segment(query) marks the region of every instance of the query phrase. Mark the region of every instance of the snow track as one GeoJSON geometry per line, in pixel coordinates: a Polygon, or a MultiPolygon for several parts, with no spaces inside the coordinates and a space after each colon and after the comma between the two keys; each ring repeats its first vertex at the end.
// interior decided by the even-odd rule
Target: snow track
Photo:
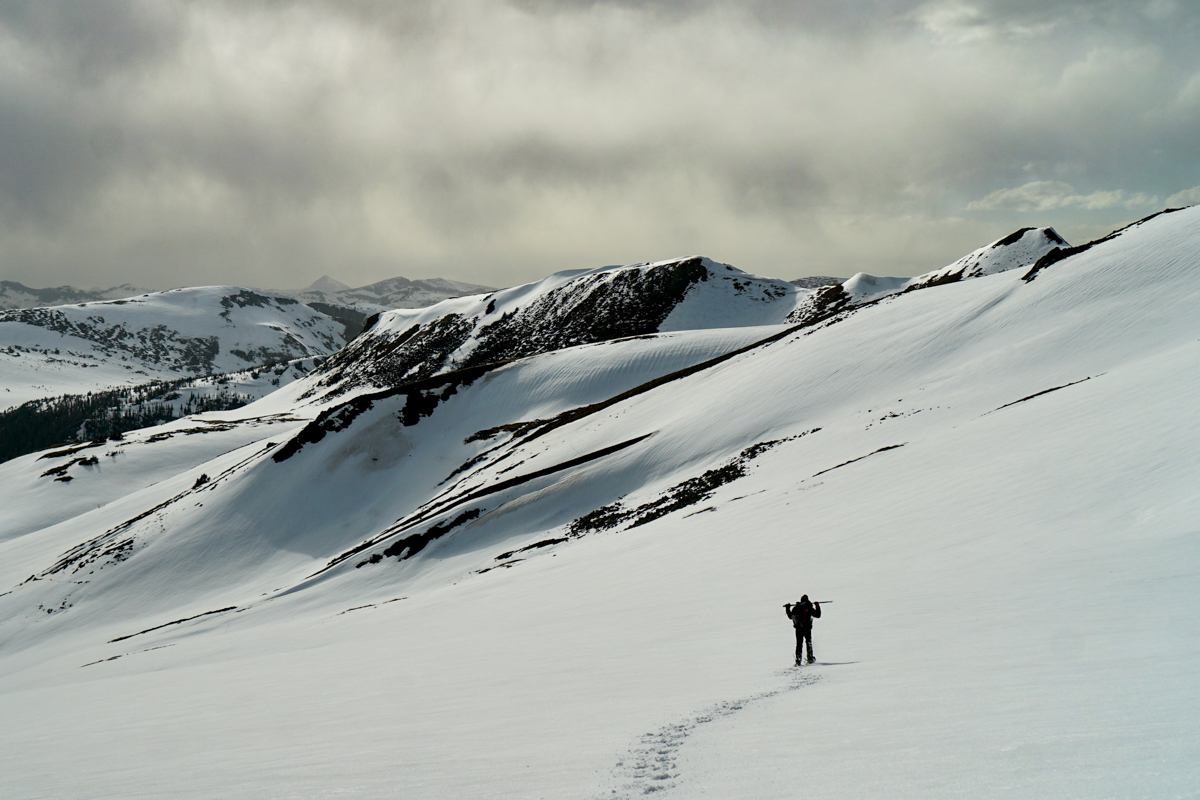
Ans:
{"type": "Polygon", "coordinates": [[[689,779],[681,771],[679,763],[680,752],[697,728],[718,723],[725,723],[748,706],[760,703],[814,684],[821,679],[821,675],[811,669],[793,668],[782,673],[788,679],[785,685],[740,699],[720,702],[699,713],[645,734],[639,740],[616,764],[613,780],[619,785],[596,799],[626,800],[676,789],[689,779]]]}

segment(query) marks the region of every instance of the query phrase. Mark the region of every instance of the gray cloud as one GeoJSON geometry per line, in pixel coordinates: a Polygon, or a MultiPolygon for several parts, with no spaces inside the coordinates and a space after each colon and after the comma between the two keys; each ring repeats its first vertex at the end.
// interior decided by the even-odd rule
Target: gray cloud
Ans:
{"type": "Polygon", "coordinates": [[[1015,188],[998,190],[979,200],[966,204],[967,211],[988,211],[1004,209],[1026,212],[1042,212],[1071,207],[1076,207],[1088,210],[1105,210],[1114,208],[1135,209],[1146,209],[1158,204],[1158,196],[1149,196],[1140,192],[1132,195],[1122,190],[1098,191],[1085,195],[1078,194],[1072,185],[1059,181],[1034,181],[1015,188]]]}
{"type": "Polygon", "coordinates": [[[559,269],[701,252],[770,274],[910,274],[938,266],[1023,224],[1053,224],[1070,239],[1087,238],[1194,190],[1200,180],[1200,9],[1193,3],[852,0],[842,4],[711,0],[372,2],[37,2],[0,5],[0,272],[27,283],[178,285],[213,282],[296,285],[327,272],[351,284],[402,273],[509,285],[559,269]]]}
{"type": "Polygon", "coordinates": [[[1196,186],[1176,193],[1166,199],[1165,204],[1168,207],[1183,207],[1198,204],[1200,204],[1200,186],[1196,186]]]}

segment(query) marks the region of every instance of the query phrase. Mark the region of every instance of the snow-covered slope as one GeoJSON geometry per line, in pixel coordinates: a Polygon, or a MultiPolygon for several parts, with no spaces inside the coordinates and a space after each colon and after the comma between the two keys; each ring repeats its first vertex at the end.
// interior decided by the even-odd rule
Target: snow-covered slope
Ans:
{"type": "Polygon", "coordinates": [[[860,272],[841,284],[818,288],[790,315],[789,320],[796,322],[814,322],[832,313],[842,312],[874,302],[890,295],[920,290],[1035,265],[1046,254],[1070,246],[1051,228],[1023,228],[976,251],[941,269],[915,277],[879,277],[860,272]]]}
{"type": "Polygon", "coordinates": [[[539,354],[573,346],[661,332],[764,325],[782,322],[808,292],[781,280],[757,277],[700,256],[653,263],[560,272],[540,281],[492,293],[449,300],[422,309],[389,311],[371,322],[366,331],[317,372],[317,390],[339,393],[359,387],[384,387],[468,367],[539,354]]]}
{"type": "Polygon", "coordinates": [[[120,300],[0,312],[0,410],[34,399],[192,375],[234,371],[265,363],[333,354],[342,345],[341,326],[328,317],[288,298],[270,297],[235,287],[203,287],[148,294],[120,300]]]}
{"type": "Polygon", "coordinates": [[[96,440],[119,440],[124,433],[158,425],[184,417],[207,412],[237,409],[276,391],[310,373],[315,359],[295,359],[288,362],[215,375],[152,381],[131,386],[34,400],[0,413],[0,462],[29,453],[96,440]]]}
{"type": "Polygon", "coordinates": [[[914,278],[877,278],[860,273],[844,283],[813,290],[791,282],[756,276],[703,257],[557,273],[537,282],[487,294],[445,301],[422,309],[390,311],[369,322],[366,330],[318,373],[318,391],[338,393],[359,387],[383,387],[454,370],[583,344],[668,331],[757,326],[795,322],[809,324],[901,291],[912,291],[1027,266],[1065,242],[1051,229],[1022,229],[939,270],[914,278]]]}
{"type": "MultiPolygon", "coordinates": [[[[1195,680],[1200,592],[1200,416],[1193,401],[1200,393],[1200,208],[1161,215],[1065,257],[1022,256],[1019,269],[994,272],[983,258],[961,263],[964,280],[937,281],[794,320],[807,295],[771,296],[771,283],[685,259],[662,273],[693,288],[646,294],[656,333],[576,345],[528,322],[502,359],[471,360],[482,334],[409,384],[364,381],[313,406],[298,402],[329,369],[236,412],[209,415],[86,449],[28,456],[0,465],[0,503],[11,510],[0,539],[0,715],[0,791],[16,796],[637,797],[790,797],[1030,797],[1193,796],[1200,781],[1200,685],[1195,680]],[[791,669],[792,633],[780,605],[804,593],[828,602],[814,634],[821,665],[791,669]]],[[[555,295],[541,286],[491,298],[510,319],[555,295]]],[[[595,286],[624,280],[643,288],[649,266],[593,273],[595,286]]],[[[403,332],[445,320],[431,310],[405,327],[387,315],[375,327],[403,332]]],[[[455,312],[477,332],[488,308],[475,298],[455,312]]],[[[605,322],[619,294],[606,289],[591,318],[605,322]]]]}

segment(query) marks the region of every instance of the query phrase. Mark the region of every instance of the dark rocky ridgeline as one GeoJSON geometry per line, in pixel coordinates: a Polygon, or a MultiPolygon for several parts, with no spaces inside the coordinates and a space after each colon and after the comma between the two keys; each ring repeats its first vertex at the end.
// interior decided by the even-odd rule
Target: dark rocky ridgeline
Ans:
{"type": "MultiPolygon", "coordinates": [[[[424,380],[451,368],[450,355],[466,341],[475,327],[460,314],[448,314],[426,325],[415,325],[399,333],[389,331],[367,336],[362,335],[327,360],[321,369],[316,371],[317,381],[305,396],[310,396],[323,389],[332,387],[341,393],[358,386],[392,386],[424,380]]],[[[370,333],[376,318],[372,318],[366,332],[370,333]]]]}
{"type": "MultiPolygon", "coordinates": [[[[1063,247],[1069,247],[1068,243],[1052,227],[1042,228],[1025,227],[1017,230],[993,243],[989,246],[960,260],[948,268],[931,273],[907,287],[904,291],[912,291],[985,275],[984,259],[998,251],[1011,247],[1022,241],[1030,231],[1036,231],[1035,236],[1031,241],[1035,242],[1033,253],[1051,251],[1063,247]]],[[[1022,264],[1014,264],[1011,268],[1019,268],[1034,262],[1042,256],[1038,255],[1022,264]]]]}
{"type": "Polygon", "coordinates": [[[399,331],[378,330],[369,319],[364,334],[326,362],[311,393],[331,388],[339,394],[358,386],[384,387],[425,380],[439,373],[548,352],[572,346],[654,333],[696,283],[709,280],[710,272],[699,257],[658,264],[586,274],[557,289],[543,293],[524,306],[498,314],[493,301],[483,297],[475,314],[450,313],[432,322],[399,331]],[[472,339],[476,346],[460,358],[455,352],[472,339]]]}
{"type": "Polygon", "coordinates": [[[828,286],[837,285],[845,282],[845,278],[826,276],[809,276],[788,281],[792,284],[801,288],[812,289],[817,289],[828,286]]]}
{"type": "Polygon", "coordinates": [[[788,315],[787,321],[802,326],[809,326],[821,321],[835,316],[854,307],[855,303],[853,298],[844,290],[843,285],[837,284],[820,288],[803,300],[799,306],[788,315]]]}
{"type": "MultiPolygon", "coordinates": [[[[611,529],[623,525],[630,529],[646,524],[659,518],[710,499],[717,489],[747,475],[750,462],[769,450],[784,442],[792,441],[822,430],[815,428],[786,438],[761,442],[744,449],[739,455],[720,466],[677,484],[654,499],[635,507],[627,507],[620,500],[592,511],[573,521],[567,528],[568,536],[572,538],[591,532],[611,529]]],[[[514,553],[510,552],[497,557],[502,559],[514,553]]]]}
{"type": "Polygon", "coordinates": [[[225,310],[219,314],[228,320],[231,310],[236,307],[242,308],[251,307],[271,308],[272,306],[279,307],[293,305],[299,305],[299,301],[285,297],[272,297],[241,288],[236,294],[222,296],[220,304],[225,310]]]}
{"type": "Polygon", "coordinates": [[[527,356],[578,345],[655,332],[695,282],[708,281],[709,273],[698,257],[645,269],[632,269],[582,277],[559,292],[541,296],[520,312],[503,315],[497,320],[481,327],[477,335],[478,344],[462,366],[473,366],[500,360],[527,356]]]}

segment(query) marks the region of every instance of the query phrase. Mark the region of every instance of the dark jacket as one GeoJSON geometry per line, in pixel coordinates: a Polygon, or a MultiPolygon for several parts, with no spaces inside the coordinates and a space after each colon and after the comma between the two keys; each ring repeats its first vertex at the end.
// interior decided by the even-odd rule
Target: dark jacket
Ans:
{"type": "Polygon", "coordinates": [[[786,609],[787,616],[792,620],[795,627],[802,631],[811,631],[812,625],[812,619],[821,617],[821,610],[819,604],[814,605],[806,600],[800,603],[789,605],[786,609]]]}

